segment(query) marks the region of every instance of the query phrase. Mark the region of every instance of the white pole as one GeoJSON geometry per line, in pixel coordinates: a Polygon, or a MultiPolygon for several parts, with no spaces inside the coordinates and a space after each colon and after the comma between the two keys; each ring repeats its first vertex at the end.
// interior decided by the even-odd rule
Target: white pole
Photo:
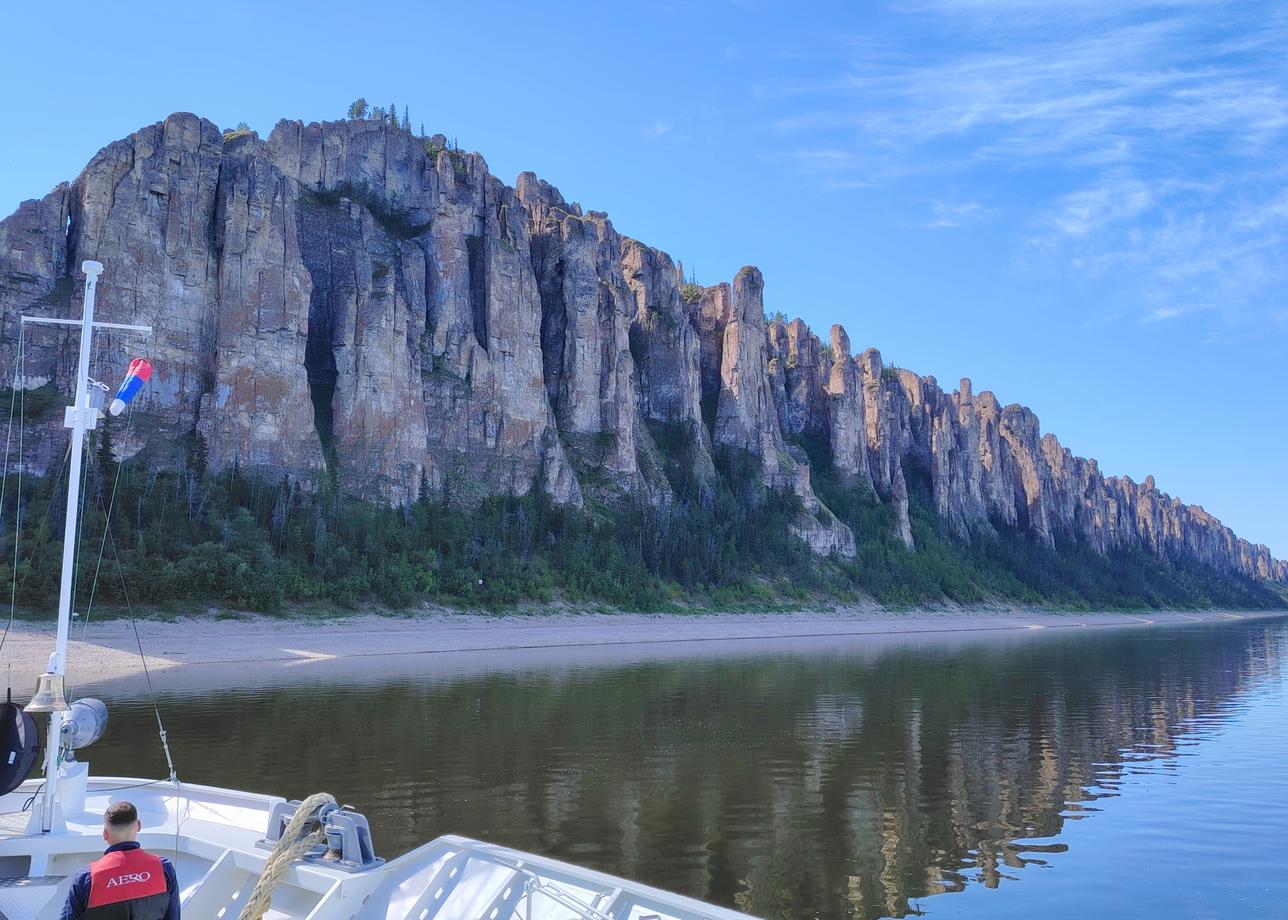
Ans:
{"type": "MultiPolygon", "coordinates": [[[[56,647],[51,659],[50,671],[65,676],[70,626],[79,497],[85,433],[95,410],[89,407],[88,386],[95,294],[98,277],[104,270],[101,262],[85,261],[81,267],[86,279],[74,407],[66,411],[67,427],[71,427],[71,447],[67,507],[66,511],[56,647]]],[[[52,829],[57,792],[61,731],[65,713],[55,712],[50,714],[50,723],[46,746],[46,782],[43,802],[42,828],[46,833],[52,829]]]]}

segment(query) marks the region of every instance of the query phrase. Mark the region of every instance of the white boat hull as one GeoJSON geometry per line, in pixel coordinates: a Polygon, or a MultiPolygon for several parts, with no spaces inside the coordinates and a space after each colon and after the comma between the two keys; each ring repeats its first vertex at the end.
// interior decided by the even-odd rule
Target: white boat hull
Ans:
{"type": "MultiPolygon", "coordinates": [[[[265,917],[274,920],[567,920],[698,920],[746,920],[743,914],[569,864],[457,836],[443,836],[383,864],[354,872],[308,860],[291,865],[272,892],[272,905],[265,917]]],[[[89,780],[79,813],[61,815],[64,828],[47,834],[29,832],[31,807],[23,808],[36,794],[40,783],[31,780],[0,800],[0,920],[57,920],[72,874],[103,853],[101,816],[109,803],[125,798],[137,804],[144,829],[139,838],[146,850],[173,860],[180,884],[184,920],[235,920],[259,878],[270,851],[256,844],[265,836],[272,810],[284,799],[213,787],[114,777],[96,777],[89,780]]]]}

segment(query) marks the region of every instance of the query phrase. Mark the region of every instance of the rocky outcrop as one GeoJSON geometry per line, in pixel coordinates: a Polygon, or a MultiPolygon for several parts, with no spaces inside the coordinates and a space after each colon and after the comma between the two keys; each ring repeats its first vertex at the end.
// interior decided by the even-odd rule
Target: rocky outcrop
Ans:
{"type": "MultiPolygon", "coordinates": [[[[140,426],[151,429],[148,441],[170,456],[198,426],[201,402],[223,383],[222,407],[231,418],[254,411],[254,398],[275,388],[264,379],[245,387],[223,378],[215,362],[221,280],[216,249],[218,188],[224,151],[224,140],[215,125],[190,115],[174,115],[100,151],[71,186],[62,186],[33,208],[29,202],[0,226],[0,239],[17,237],[18,248],[3,247],[0,289],[5,334],[0,349],[9,368],[16,364],[16,315],[78,316],[83,278],[78,268],[83,260],[95,259],[111,267],[99,280],[96,319],[152,325],[152,336],[99,334],[94,367],[112,368],[101,375],[114,377],[142,349],[152,356],[156,370],[141,404],[140,426]]],[[[28,389],[48,383],[65,393],[72,389],[78,339],[71,330],[45,326],[28,329],[20,375],[28,389]]],[[[279,466],[302,470],[310,468],[310,455],[306,451],[279,466]]],[[[56,418],[45,432],[35,430],[37,442],[62,435],[56,418]]],[[[24,458],[39,470],[43,451],[24,458]]]]}
{"type": "Polygon", "coordinates": [[[517,182],[517,199],[529,219],[530,251],[541,299],[541,341],[546,389],[562,434],[578,445],[595,467],[613,477],[625,490],[634,491],[642,485],[637,457],[638,414],[634,364],[628,338],[636,303],[622,276],[621,242],[606,215],[570,206],[555,188],[527,172],[517,182]]]}
{"type": "Polygon", "coordinates": [[[528,216],[513,190],[490,175],[482,156],[447,150],[444,138],[421,139],[378,121],[323,123],[280,122],[267,143],[273,165],[296,184],[301,200],[303,258],[315,282],[310,314],[310,376],[320,439],[331,453],[343,483],[356,491],[405,501],[415,495],[422,472],[431,490],[451,501],[469,501],[497,491],[525,492],[535,483],[561,501],[579,504],[582,493],[556,428],[543,377],[540,294],[531,259],[528,216]]]}
{"type": "Polygon", "coordinates": [[[829,435],[832,463],[838,472],[869,486],[873,484],[868,457],[869,446],[865,429],[866,412],[863,386],[858,365],[853,359],[848,336],[840,325],[834,325],[831,330],[830,345],[831,364],[828,374],[826,389],[829,399],[828,414],[825,419],[829,435]]]}
{"type": "Polygon", "coordinates": [[[679,270],[668,255],[629,238],[623,238],[621,246],[624,279],[634,299],[630,322],[631,349],[638,375],[638,396],[640,413],[646,418],[669,423],[701,422],[701,348],[697,329],[691,324],[679,291],[681,280],[679,270]]]}
{"type": "Polygon", "coordinates": [[[702,298],[700,307],[713,331],[721,330],[720,381],[712,436],[716,446],[749,456],[753,461],[755,473],[766,487],[794,492],[800,498],[804,511],[794,529],[816,552],[854,555],[854,535],[816,498],[810,483],[808,462],[799,448],[790,450],[782,435],[770,375],[767,333],[763,301],[764,281],[758,269],[747,265],[736,274],[729,297],[729,286],[721,285],[702,298]]]}
{"type": "Polygon", "coordinates": [[[788,322],[776,321],[769,326],[771,352],[781,368],[783,380],[783,395],[780,418],[784,432],[797,437],[828,437],[831,420],[831,409],[826,395],[831,393],[828,383],[830,370],[829,362],[824,360],[822,344],[801,319],[788,322]]]}
{"type": "Polygon", "coordinates": [[[933,503],[945,525],[964,537],[999,526],[1014,527],[1051,546],[1074,540],[1104,552],[1115,549],[1138,549],[1163,557],[1194,560],[1211,567],[1283,583],[1288,577],[1288,564],[1274,558],[1268,548],[1243,541],[1200,507],[1185,504],[1158,490],[1151,476],[1139,485],[1128,478],[1103,477],[1096,461],[1076,457],[1051,434],[1042,434],[1036,414],[1021,405],[1000,406],[992,392],[973,393],[971,382],[963,378],[958,390],[947,395],[930,379],[900,371],[899,382],[909,408],[908,429],[913,436],[904,453],[928,474],[933,503]]]}
{"type": "MultiPolygon", "coordinates": [[[[17,319],[19,307],[35,312],[43,301],[52,296],[58,286],[69,287],[74,281],[67,277],[67,233],[69,217],[69,185],[64,182],[43,198],[23,202],[14,214],[0,222],[0,269],[2,273],[0,325],[5,345],[16,342],[17,332],[12,325],[17,319]]],[[[6,360],[12,360],[12,353],[5,353],[6,360]]]]}
{"type": "MultiPolygon", "coordinates": [[[[64,315],[77,281],[69,276],[67,257],[70,187],[64,182],[42,199],[23,202],[15,213],[0,223],[0,355],[4,363],[1,375],[5,386],[32,390],[50,383],[60,370],[62,382],[70,379],[68,336],[53,329],[33,327],[30,339],[21,328],[20,315],[64,315]],[[19,360],[20,341],[24,360],[19,360]]],[[[21,464],[38,471],[45,471],[65,445],[65,438],[59,438],[61,419],[50,412],[34,418],[30,413],[20,460],[15,454],[14,466],[21,464]]]]}
{"type": "Polygon", "coordinates": [[[703,289],[698,297],[687,304],[690,322],[698,334],[700,401],[704,418],[711,428],[715,428],[719,398],[722,388],[724,345],[724,334],[732,316],[732,295],[729,283],[721,283],[703,289]]]}
{"type": "Polygon", "coordinates": [[[749,452],[760,462],[766,485],[781,487],[788,485],[793,474],[778,424],[767,368],[768,362],[763,300],[764,282],[758,269],[748,266],[739,271],[733,283],[731,300],[721,339],[720,384],[713,436],[716,444],[749,452]]]}
{"type": "MultiPolygon", "coordinates": [[[[1212,516],[1143,482],[1108,476],[1043,432],[1033,411],[974,391],[968,379],[948,394],[932,378],[886,366],[875,348],[854,356],[846,330],[833,326],[826,346],[801,320],[767,323],[762,274],[747,266],[729,283],[698,289],[668,255],[617,233],[605,214],[583,210],[529,172],[512,188],[491,175],[483,158],[374,120],[311,124],[283,120],[266,141],[245,131],[228,133],[191,114],[175,114],[101,150],[76,179],[0,221],[0,352],[19,387],[69,389],[76,344],[68,330],[45,326],[27,330],[18,362],[19,314],[74,316],[79,308],[80,260],[95,258],[108,266],[99,286],[99,318],[152,324],[150,339],[100,335],[95,371],[112,381],[131,356],[146,350],[157,371],[132,416],[133,436],[112,442],[120,455],[145,449],[157,465],[187,463],[196,448],[214,469],[237,463],[307,480],[327,469],[348,491],[403,503],[423,488],[453,503],[539,488],[561,503],[626,496],[665,507],[674,499],[653,434],[680,435],[702,499],[717,485],[717,453],[728,474],[753,478],[748,500],[773,488],[796,494],[802,510],[791,528],[819,554],[853,555],[855,537],[814,494],[809,458],[891,506],[896,535],[912,550],[911,502],[929,503],[944,529],[966,539],[999,528],[1015,528],[1052,547],[1071,540],[1103,552],[1129,548],[1285,583],[1288,565],[1235,535],[1212,516]]],[[[52,411],[29,420],[22,463],[40,473],[61,455],[63,429],[52,411]]]]}
{"type": "Polygon", "coordinates": [[[214,215],[218,310],[209,312],[202,349],[211,377],[199,404],[198,429],[213,452],[206,460],[221,468],[236,459],[254,466],[270,466],[294,471],[320,469],[323,465],[322,447],[310,421],[313,410],[308,378],[299,371],[305,365],[313,280],[300,255],[296,193],[292,183],[269,164],[260,140],[246,136],[226,146],[220,169],[214,215]]]}
{"type": "Polygon", "coordinates": [[[622,273],[635,302],[629,330],[630,346],[637,375],[638,414],[649,423],[676,427],[687,443],[695,480],[702,492],[709,493],[716,476],[709,431],[703,423],[701,406],[702,396],[701,345],[698,331],[691,322],[680,292],[682,273],[667,254],[628,238],[621,239],[622,273]]]}

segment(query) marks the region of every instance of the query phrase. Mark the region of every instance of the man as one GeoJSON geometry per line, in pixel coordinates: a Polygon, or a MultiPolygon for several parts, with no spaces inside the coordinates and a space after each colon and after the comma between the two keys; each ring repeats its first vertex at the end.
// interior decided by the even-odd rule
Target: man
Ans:
{"type": "Polygon", "coordinates": [[[110,805],[104,815],[103,838],[109,845],[103,857],[78,872],[74,878],[59,920],[180,920],[179,890],[175,871],[170,861],[144,852],[136,839],[142,828],[136,807],[132,803],[123,801],[110,805]]]}

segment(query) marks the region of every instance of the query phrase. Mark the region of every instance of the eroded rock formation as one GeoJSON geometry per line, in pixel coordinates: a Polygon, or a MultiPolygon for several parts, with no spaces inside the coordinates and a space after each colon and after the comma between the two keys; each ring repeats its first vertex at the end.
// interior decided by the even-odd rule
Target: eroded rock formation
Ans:
{"type": "MultiPolygon", "coordinates": [[[[1072,456],[1027,408],[974,392],[969,379],[947,394],[933,378],[886,366],[874,348],[855,355],[845,329],[833,326],[826,345],[801,321],[767,323],[762,273],[749,265],[730,282],[698,289],[668,255],[617,233],[605,214],[583,210],[529,172],[510,187],[491,175],[481,155],[450,149],[443,137],[417,138],[382,121],[280,122],[267,140],[179,113],[104,148],[79,176],[0,222],[0,354],[22,388],[69,387],[76,341],[66,330],[29,329],[18,363],[18,314],[75,315],[84,258],[105,263],[98,302],[102,320],[151,323],[155,334],[142,346],[121,335],[103,335],[95,366],[120,368],[137,348],[146,350],[158,369],[138,411],[138,435],[115,447],[123,455],[146,446],[156,463],[178,463],[196,444],[214,469],[234,462],[306,479],[329,467],[345,488],[369,497],[405,503],[423,483],[449,502],[540,488],[562,503],[579,505],[588,493],[667,505],[674,500],[654,433],[680,434],[696,480],[710,490],[722,455],[760,488],[793,492],[803,509],[791,529],[820,554],[854,554],[854,536],[815,495],[806,449],[833,474],[893,505],[896,534],[913,549],[909,490],[925,495],[946,529],[966,538],[999,526],[1015,527],[1048,545],[1075,539],[1101,552],[1135,547],[1269,580],[1288,583],[1288,565],[1235,535],[1210,515],[1143,482],[1103,476],[1095,461],[1072,456]]],[[[60,449],[58,418],[32,418],[23,462],[40,473],[60,449]]]]}

